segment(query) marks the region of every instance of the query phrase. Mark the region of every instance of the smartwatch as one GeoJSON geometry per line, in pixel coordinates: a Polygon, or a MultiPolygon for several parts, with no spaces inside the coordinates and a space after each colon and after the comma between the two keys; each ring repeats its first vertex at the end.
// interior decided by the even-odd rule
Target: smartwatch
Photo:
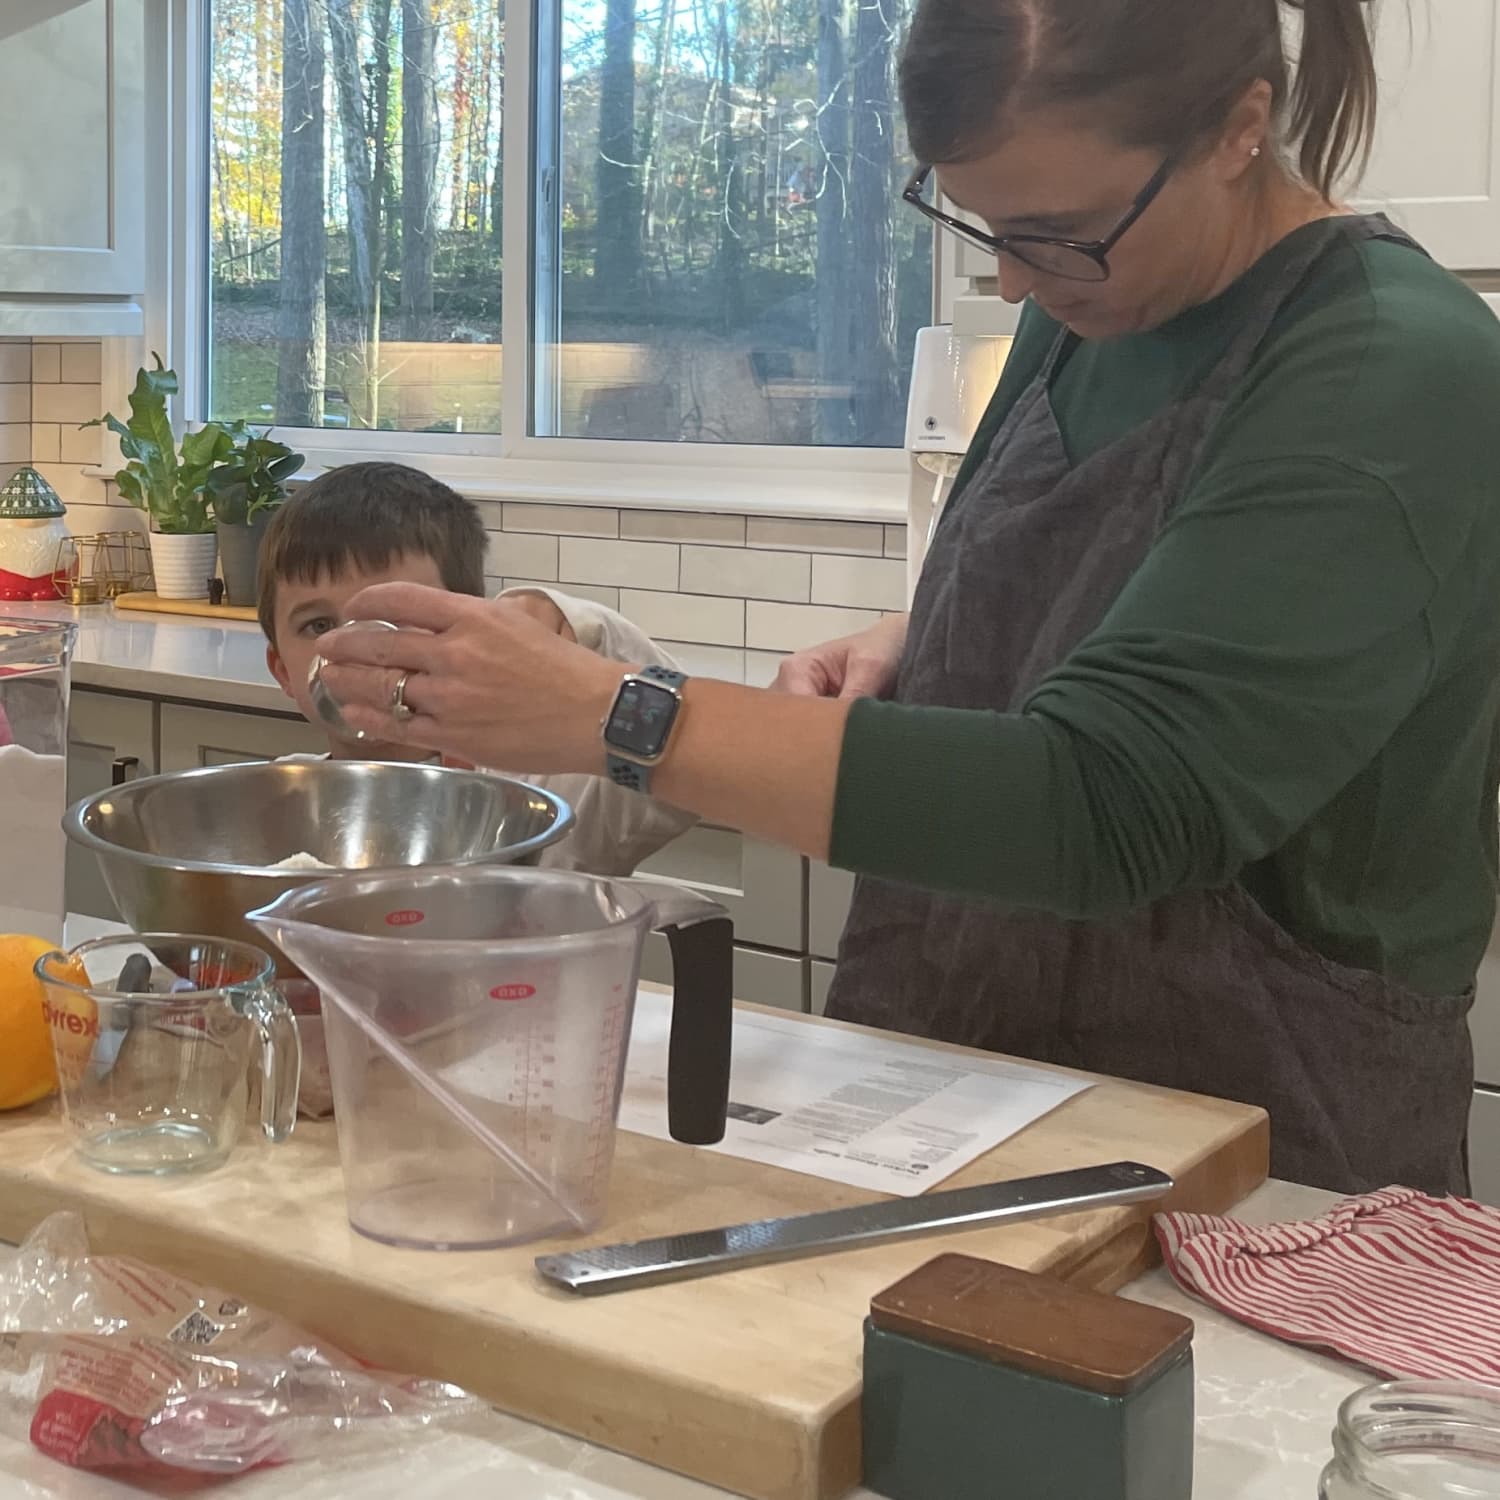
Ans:
{"type": "Polygon", "coordinates": [[[652,768],[664,757],[672,730],[682,708],[682,686],[687,679],[684,673],[655,665],[646,667],[642,673],[625,675],[602,727],[608,775],[617,784],[642,793],[648,790],[652,768]]]}

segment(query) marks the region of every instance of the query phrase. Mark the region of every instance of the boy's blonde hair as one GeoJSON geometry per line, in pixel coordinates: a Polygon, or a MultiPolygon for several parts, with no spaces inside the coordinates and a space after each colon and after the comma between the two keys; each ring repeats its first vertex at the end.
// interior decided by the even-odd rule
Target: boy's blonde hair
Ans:
{"type": "Polygon", "coordinates": [[[313,583],[339,577],[352,566],[380,570],[402,555],[426,556],[436,562],[444,586],[452,592],[483,597],[487,536],[477,507],[448,486],[417,469],[395,463],[367,462],[335,468],[309,483],[277,509],[261,543],[256,614],[267,639],[275,646],[275,610],[278,586],[284,581],[313,583]]]}

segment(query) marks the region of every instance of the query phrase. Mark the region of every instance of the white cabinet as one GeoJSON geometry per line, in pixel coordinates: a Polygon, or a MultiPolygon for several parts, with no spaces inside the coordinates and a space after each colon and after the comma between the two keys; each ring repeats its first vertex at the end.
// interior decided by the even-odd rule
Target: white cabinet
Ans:
{"type": "MultiPolygon", "coordinates": [[[[78,689],[71,694],[67,772],[67,798],[70,806],[80,799],[137,777],[156,774],[155,705],[152,701],[78,689]]],[[[120,920],[94,857],[80,847],[70,844],[66,856],[66,899],[68,912],[111,920],[120,920]]]]}
{"type": "Polygon", "coordinates": [[[1378,6],[1377,63],[1381,88],[1376,146],[1358,198],[1361,207],[1385,210],[1446,266],[1464,270],[1500,268],[1500,9],[1493,0],[1443,0],[1439,3],[1378,6]]]}
{"type": "Polygon", "coordinates": [[[848,915],[856,878],[848,872],[832,868],[820,862],[814,861],[809,863],[808,884],[808,951],[815,957],[830,959],[837,958],[839,944],[848,915]]]}
{"type": "Polygon", "coordinates": [[[1500,1091],[1476,1090],[1471,1116],[1469,1144],[1473,1196],[1479,1201],[1500,1208],[1500,1091]]]}
{"type": "Polygon", "coordinates": [[[326,738],[301,719],[163,703],[160,712],[160,766],[163,773],[231,763],[273,759],[293,753],[326,753],[326,738]]]}
{"type": "MultiPolygon", "coordinates": [[[[807,1011],[808,962],[799,955],[770,953],[737,945],[734,950],[733,971],[733,993],[737,1000],[798,1012],[807,1011]]],[[[648,936],[643,955],[641,979],[658,984],[671,985],[673,977],[669,946],[664,934],[654,933],[648,936]]]]}
{"type": "Polygon", "coordinates": [[[732,917],[738,942],[801,952],[805,934],[805,863],[798,853],[766,844],[729,829],[700,825],[689,830],[640,866],[638,873],[687,885],[725,906],[732,917]]]}
{"type": "MultiPolygon", "coordinates": [[[[0,295],[41,294],[116,297],[138,294],[144,289],[145,115],[145,0],[8,0],[0,9],[0,160],[0,295]]],[[[152,168],[165,173],[165,161],[152,168]]]]}

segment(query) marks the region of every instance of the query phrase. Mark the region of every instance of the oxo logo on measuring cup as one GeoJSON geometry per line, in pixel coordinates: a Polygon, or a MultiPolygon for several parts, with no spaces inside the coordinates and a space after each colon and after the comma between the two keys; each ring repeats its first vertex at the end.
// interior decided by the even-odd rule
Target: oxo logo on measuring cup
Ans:
{"type": "Polygon", "coordinates": [[[523,982],[509,982],[496,985],[487,992],[492,1000],[513,1002],[531,998],[537,994],[536,986],[523,982]]]}
{"type": "Polygon", "coordinates": [[[410,926],[419,924],[425,920],[425,913],[419,910],[411,909],[402,909],[389,912],[384,919],[387,926],[395,927],[410,926]]]}

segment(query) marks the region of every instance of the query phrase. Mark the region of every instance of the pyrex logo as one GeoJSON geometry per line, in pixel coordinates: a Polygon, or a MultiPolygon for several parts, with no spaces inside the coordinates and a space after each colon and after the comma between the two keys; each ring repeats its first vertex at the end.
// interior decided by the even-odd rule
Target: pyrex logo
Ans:
{"type": "Polygon", "coordinates": [[[71,1035],[97,1039],[99,1035],[99,1026],[97,1017],[85,1017],[75,1012],[64,1010],[55,1006],[49,1001],[44,1001],[44,1015],[49,1025],[71,1035]]]}
{"type": "Polygon", "coordinates": [[[535,986],[524,983],[509,983],[495,986],[489,992],[490,998],[499,1001],[517,1001],[530,998],[536,994],[535,986]]]}
{"type": "Polygon", "coordinates": [[[419,910],[411,909],[391,911],[385,918],[386,925],[397,927],[420,924],[425,918],[425,914],[419,910]]]}

